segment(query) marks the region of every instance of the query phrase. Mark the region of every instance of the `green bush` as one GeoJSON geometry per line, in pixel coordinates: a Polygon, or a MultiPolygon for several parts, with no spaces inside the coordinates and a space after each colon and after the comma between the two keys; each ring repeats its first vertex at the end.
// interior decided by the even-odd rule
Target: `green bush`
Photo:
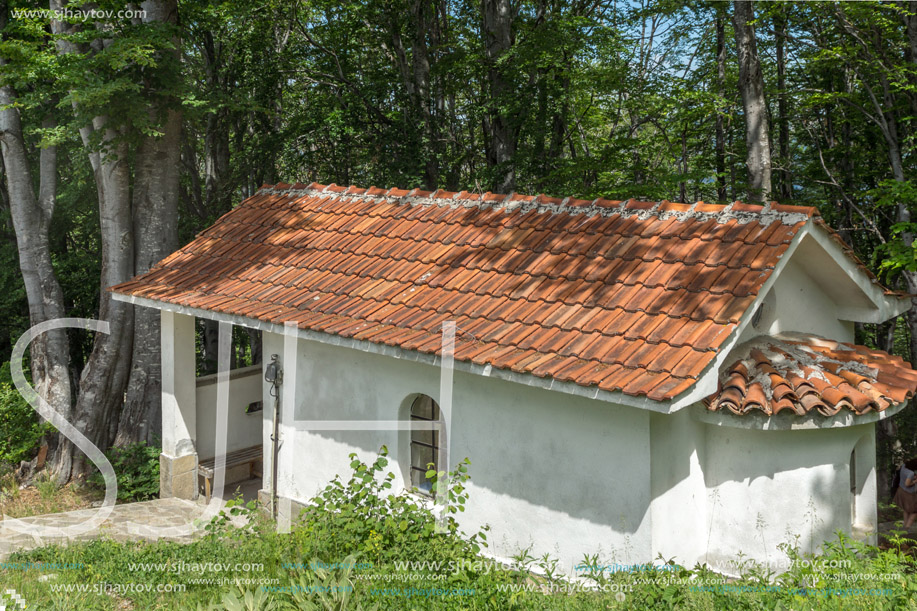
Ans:
{"type": "Polygon", "coordinates": [[[49,423],[41,423],[38,415],[30,405],[26,402],[13,385],[10,373],[10,366],[8,362],[0,366],[0,462],[17,466],[20,461],[31,459],[34,455],[41,437],[51,428],[49,423]]]}
{"type": "MultiPolygon", "coordinates": [[[[160,478],[159,447],[147,445],[142,443],[136,443],[121,447],[112,447],[105,453],[114,468],[118,483],[117,500],[126,502],[146,500],[157,497],[159,492],[160,478]]],[[[105,486],[101,472],[94,472],[87,480],[90,485],[104,490],[105,486]]]]}
{"type": "MultiPolygon", "coordinates": [[[[447,532],[435,533],[435,518],[416,495],[405,492],[394,494],[390,492],[395,474],[383,472],[388,465],[387,450],[385,446],[373,464],[367,466],[351,454],[352,477],[346,483],[337,477],[312,500],[312,504],[302,512],[302,525],[294,531],[298,548],[305,554],[301,560],[340,558],[353,553],[378,563],[404,559],[405,555],[417,560],[449,560],[475,557],[486,544],[486,532],[479,532],[469,537],[459,531],[458,524],[451,515],[447,515],[445,525],[447,532]]],[[[449,514],[464,510],[464,483],[467,479],[465,461],[451,475],[449,514]]],[[[434,491],[437,484],[435,472],[428,472],[428,477],[434,480],[434,491]]]]}

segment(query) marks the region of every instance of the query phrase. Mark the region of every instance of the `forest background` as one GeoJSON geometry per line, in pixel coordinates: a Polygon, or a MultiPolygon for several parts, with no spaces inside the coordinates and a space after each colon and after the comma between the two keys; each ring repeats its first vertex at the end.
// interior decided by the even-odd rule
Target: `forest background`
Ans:
{"type": "MultiPolygon", "coordinates": [[[[917,294],[913,212],[917,209],[917,2],[769,2],[546,0],[267,0],[34,3],[15,0],[0,3],[0,330],[0,362],[9,361],[13,344],[30,325],[64,316],[108,319],[112,333],[98,336],[79,330],[50,332],[32,346],[27,364],[34,384],[48,401],[103,449],[139,442],[154,444],[160,427],[158,321],[156,313],[111,300],[104,289],[144,271],[264,184],[286,181],[525,193],[592,198],[727,202],[739,199],[815,206],[865,263],[891,288],[917,294]]],[[[0,458],[28,456],[49,443],[51,467],[60,483],[93,470],[81,454],[36,423],[9,390],[8,377],[0,395],[0,426],[6,439],[0,458]]],[[[917,454],[917,410],[909,409],[877,425],[880,496],[885,496],[895,460],[917,454]]],[[[856,325],[857,341],[917,361],[917,307],[889,323],[856,325]]],[[[200,373],[214,369],[216,329],[200,322],[198,347],[200,373]]],[[[237,330],[235,364],[259,362],[258,337],[237,330]]]]}

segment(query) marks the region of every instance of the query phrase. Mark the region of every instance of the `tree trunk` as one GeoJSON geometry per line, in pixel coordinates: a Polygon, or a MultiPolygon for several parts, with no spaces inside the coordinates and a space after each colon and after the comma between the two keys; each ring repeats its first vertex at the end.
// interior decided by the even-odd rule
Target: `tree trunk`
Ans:
{"type": "MultiPolygon", "coordinates": [[[[226,111],[221,108],[207,115],[204,138],[204,175],[205,205],[203,214],[198,213],[202,218],[215,212],[219,214],[229,210],[231,205],[231,193],[228,183],[230,175],[230,153],[229,130],[226,111]]],[[[221,42],[215,40],[209,30],[202,33],[203,41],[201,55],[204,62],[208,86],[214,91],[226,88],[227,84],[222,61],[221,42]]],[[[190,174],[197,180],[197,168],[190,174]]]]}
{"type": "Polygon", "coordinates": [[[785,71],[786,71],[785,47],[787,22],[786,15],[786,9],[785,5],[780,5],[774,20],[776,35],[777,77],[778,97],[778,140],[780,172],[779,193],[781,200],[788,201],[792,199],[792,176],[790,171],[789,144],[789,123],[787,103],[785,71]]]}
{"type": "Polygon", "coordinates": [[[210,319],[202,319],[202,343],[201,350],[203,365],[202,375],[217,373],[218,345],[218,322],[210,319]]]}
{"type": "MultiPolygon", "coordinates": [[[[181,153],[181,115],[176,100],[169,100],[160,105],[154,105],[148,110],[153,120],[162,120],[162,135],[145,137],[137,149],[133,190],[133,230],[135,239],[134,274],[147,272],[153,265],[173,252],[178,247],[178,230],[177,226],[181,153]]],[[[141,307],[135,311],[133,351],[130,376],[115,442],[119,445],[135,442],[152,443],[161,433],[161,404],[160,319],[158,311],[141,307]]],[[[178,24],[178,10],[175,0],[157,0],[142,3],[145,10],[144,22],[178,24]]],[[[179,42],[176,38],[171,60],[177,62],[179,42]]],[[[160,57],[160,62],[171,59],[160,57]]]]}
{"type": "Polygon", "coordinates": [[[441,92],[438,87],[435,101],[432,94],[430,49],[427,42],[428,36],[435,48],[438,40],[440,24],[437,18],[438,6],[427,0],[413,0],[410,5],[410,13],[407,20],[410,24],[410,55],[407,51],[402,34],[404,15],[388,10],[383,11],[389,36],[389,41],[382,44],[398,72],[405,93],[404,116],[411,125],[421,125],[419,132],[422,136],[416,144],[420,147],[417,154],[424,162],[424,189],[433,190],[439,187],[439,163],[441,141],[438,114],[441,109],[441,92]]]}
{"type": "MultiPolygon", "coordinates": [[[[93,151],[89,152],[96,180],[100,214],[102,263],[99,319],[109,322],[110,334],[97,334],[80,382],[79,393],[75,408],[74,425],[100,449],[107,449],[113,440],[112,424],[116,423],[130,372],[130,360],[133,342],[134,306],[123,302],[113,300],[107,288],[132,278],[134,263],[134,245],[130,204],[130,174],[127,160],[128,148],[121,131],[105,128],[106,117],[97,117],[93,122],[93,130],[103,134],[103,142],[112,151],[103,155],[93,151]]],[[[79,477],[90,468],[82,455],[73,458],[72,474],[79,477]]]]}
{"type": "Polygon", "coordinates": [[[715,145],[717,200],[721,202],[727,200],[725,157],[725,139],[723,109],[722,105],[725,99],[726,89],[725,75],[726,67],[725,26],[722,8],[717,8],[715,23],[716,35],[717,90],[719,100],[717,105],[715,121],[715,145]]]}
{"type": "MultiPolygon", "coordinates": [[[[80,136],[88,155],[96,183],[100,221],[101,265],[99,319],[109,322],[109,334],[96,333],[92,350],[82,373],[72,421],[75,427],[100,449],[106,450],[113,441],[130,371],[134,316],[132,305],[112,300],[107,288],[126,281],[134,275],[134,241],[131,215],[129,150],[125,128],[112,126],[107,116],[99,115],[80,128],[80,136]]],[[[74,454],[72,444],[61,444],[58,450],[60,464],[71,463],[70,476],[82,477],[93,468],[84,456],[74,454]]],[[[60,55],[77,51],[75,44],[62,38],[57,41],[60,55]]],[[[70,26],[64,22],[51,19],[51,29],[54,34],[68,33],[70,26]]],[[[63,1],[50,0],[51,10],[63,10],[63,1]]],[[[62,470],[61,481],[68,475],[62,470]]]]}
{"type": "Polygon", "coordinates": [[[431,109],[431,64],[426,39],[427,34],[435,35],[437,26],[436,15],[430,13],[434,8],[428,0],[413,0],[413,14],[414,36],[412,44],[412,62],[414,85],[414,104],[423,123],[426,139],[424,173],[424,182],[426,190],[436,190],[439,185],[439,136],[435,116],[431,109]]]}
{"type": "Polygon", "coordinates": [[[749,202],[764,202],[771,195],[771,163],[768,120],[763,78],[758,57],[755,31],[750,22],[754,20],[754,9],[753,2],[736,0],[734,4],[734,23],[740,76],[739,87],[743,102],[746,126],[747,164],[749,196],[749,202]]]}
{"type": "Polygon", "coordinates": [[[494,192],[508,193],[514,190],[516,180],[514,164],[516,137],[510,116],[503,105],[507,103],[511,87],[503,71],[498,65],[499,58],[512,47],[512,3],[508,0],[483,0],[483,36],[485,44],[485,58],[487,63],[490,100],[492,109],[486,123],[490,144],[488,148],[488,163],[491,168],[496,168],[498,172],[493,185],[494,192]]]}
{"type": "Polygon", "coordinates": [[[681,135],[681,168],[682,178],[679,185],[679,201],[683,203],[687,202],[687,186],[686,181],[688,173],[688,161],[687,138],[688,124],[686,123],[683,127],[681,135]]]}
{"type": "MultiPolygon", "coordinates": [[[[147,137],[137,150],[133,199],[133,227],[135,240],[134,274],[143,273],[177,248],[177,229],[181,118],[178,112],[169,109],[161,137],[147,137]]],[[[119,445],[140,441],[151,443],[160,435],[161,425],[160,330],[159,311],[140,307],[135,311],[134,338],[131,372],[115,443],[119,445]]]]}
{"type": "Polygon", "coordinates": [[[222,111],[216,111],[208,116],[206,123],[204,143],[204,172],[205,208],[207,214],[221,213],[229,210],[231,206],[231,194],[227,186],[230,170],[229,128],[225,123],[222,111]]]}
{"type": "Polygon", "coordinates": [[[245,331],[248,336],[251,350],[252,364],[253,365],[262,363],[262,334],[260,330],[245,327],[245,331]]]}
{"type": "MultiPolygon", "coordinates": [[[[66,312],[62,290],[53,269],[49,241],[49,229],[54,210],[57,185],[57,147],[47,147],[41,150],[39,158],[39,193],[37,198],[33,189],[33,179],[18,108],[12,107],[16,96],[11,86],[0,87],[0,148],[6,172],[9,206],[16,237],[20,267],[26,291],[31,325],[64,317],[66,312]]],[[[71,416],[71,383],[69,371],[69,344],[65,329],[58,329],[47,332],[35,338],[30,345],[31,375],[34,387],[53,409],[69,420],[71,416]]],[[[60,462],[55,456],[50,468],[57,474],[64,470],[69,477],[69,461],[60,462]]],[[[51,123],[46,122],[44,128],[54,127],[51,123]]],[[[5,24],[5,13],[0,19],[5,24]]]]}

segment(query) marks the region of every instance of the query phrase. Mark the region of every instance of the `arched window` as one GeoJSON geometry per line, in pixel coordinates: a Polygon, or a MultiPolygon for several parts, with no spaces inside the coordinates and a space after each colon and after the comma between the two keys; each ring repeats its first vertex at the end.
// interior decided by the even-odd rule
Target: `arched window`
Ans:
{"type": "MultiPolygon", "coordinates": [[[[439,430],[421,430],[411,429],[410,453],[411,457],[411,486],[426,494],[432,494],[432,485],[430,480],[426,478],[426,473],[431,462],[435,470],[439,470],[438,459],[440,436],[439,430]]],[[[440,410],[438,404],[430,397],[426,395],[420,395],[413,402],[411,406],[410,418],[412,422],[440,422],[440,410]]]]}

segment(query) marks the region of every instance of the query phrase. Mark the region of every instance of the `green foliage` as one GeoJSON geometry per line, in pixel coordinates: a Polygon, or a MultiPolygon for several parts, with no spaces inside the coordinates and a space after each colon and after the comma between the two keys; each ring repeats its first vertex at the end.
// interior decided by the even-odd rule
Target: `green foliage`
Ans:
{"type": "MultiPolygon", "coordinates": [[[[324,561],[357,552],[359,558],[384,563],[399,559],[406,554],[418,560],[449,560],[474,557],[486,543],[486,532],[480,531],[466,538],[451,514],[463,510],[467,496],[461,492],[468,478],[466,461],[450,474],[451,484],[447,493],[449,499],[448,514],[444,521],[445,532],[436,532],[436,520],[432,512],[426,508],[424,499],[408,492],[395,493],[391,492],[394,473],[384,471],[388,464],[387,449],[383,447],[377,459],[369,466],[351,455],[353,475],[346,483],[336,477],[301,514],[302,525],[295,533],[298,548],[322,553],[316,558],[324,561]]],[[[309,552],[299,560],[304,563],[313,559],[309,552]]]]}
{"type": "MultiPolygon", "coordinates": [[[[877,247],[874,255],[880,262],[880,269],[892,272],[903,270],[917,273],[917,246],[914,242],[914,237],[917,230],[917,223],[910,221],[894,223],[890,228],[890,241],[877,247]]],[[[917,185],[910,181],[900,181],[889,179],[880,182],[878,187],[870,191],[870,195],[874,198],[877,206],[894,210],[900,207],[909,210],[917,211],[917,185]]]]}
{"type": "Polygon", "coordinates": [[[17,465],[20,461],[30,459],[33,455],[42,436],[48,429],[39,422],[39,417],[11,384],[0,381],[0,461],[17,465]]]}
{"type": "Polygon", "coordinates": [[[221,606],[211,606],[212,609],[225,609],[225,611],[272,611],[282,607],[276,601],[271,600],[269,593],[259,589],[249,590],[239,587],[237,592],[230,591],[223,595],[221,602],[221,606]]]}
{"type": "MultiPolygon", "coordinates": [[[[118,488],[117,497],[119,501],[141,501],[157,497],[159,493],[160,478],[159,473],[160,465],[159,460],[160,450],[157,446],[140,443],[136,443],[121,447],[112,447],[105,453],[114,469],[117,479],[118,488]]],[[[88,483],[93,486],[104,490],[105,486],[101,472],[95,472],[87,478],[88,483]]]]}
{"type": "Polygon", "coordinates": [[[295,608],[307,611],[343,611],[356,608],[367,609],[364,605],[351,605],[350,601],[355,587],[351,575],[356,565],[357,554],[351,554],[345,558],[339,570],[330,570],[323,568],[318,568],[299,577],[298,583],[294,581],[290,591],[290,599],[295,608]]]}
{"type": "Polygon", "coordinates": [[[50,430],[50,425],[41,423],[38,415],[14,387],[10,374],[10,365],[7,361],[0,368],[0,462],[18,466],[20,461],[31,459],[37,449],[39,441],[44,434],[50,430]]]}
{"type": "MultiPolygon", "coordinates": [[[[5,362],[9,360],[13,345],[19,337],[29,326],[27,302],[24,283],[18,265],[18,253],[15,240],[9,239],[0,242],[0,284],[4,289],[0,294],[0,343],[0,358],[5,362]]],[[[0,209],[0,222],[10,227],[12,222],[9,211],[5,209],[0,209]]],[[[5,365],[5,375],[0,373],[0,383],[9,383],[9,374],[8,365],[5,365]]]]}

